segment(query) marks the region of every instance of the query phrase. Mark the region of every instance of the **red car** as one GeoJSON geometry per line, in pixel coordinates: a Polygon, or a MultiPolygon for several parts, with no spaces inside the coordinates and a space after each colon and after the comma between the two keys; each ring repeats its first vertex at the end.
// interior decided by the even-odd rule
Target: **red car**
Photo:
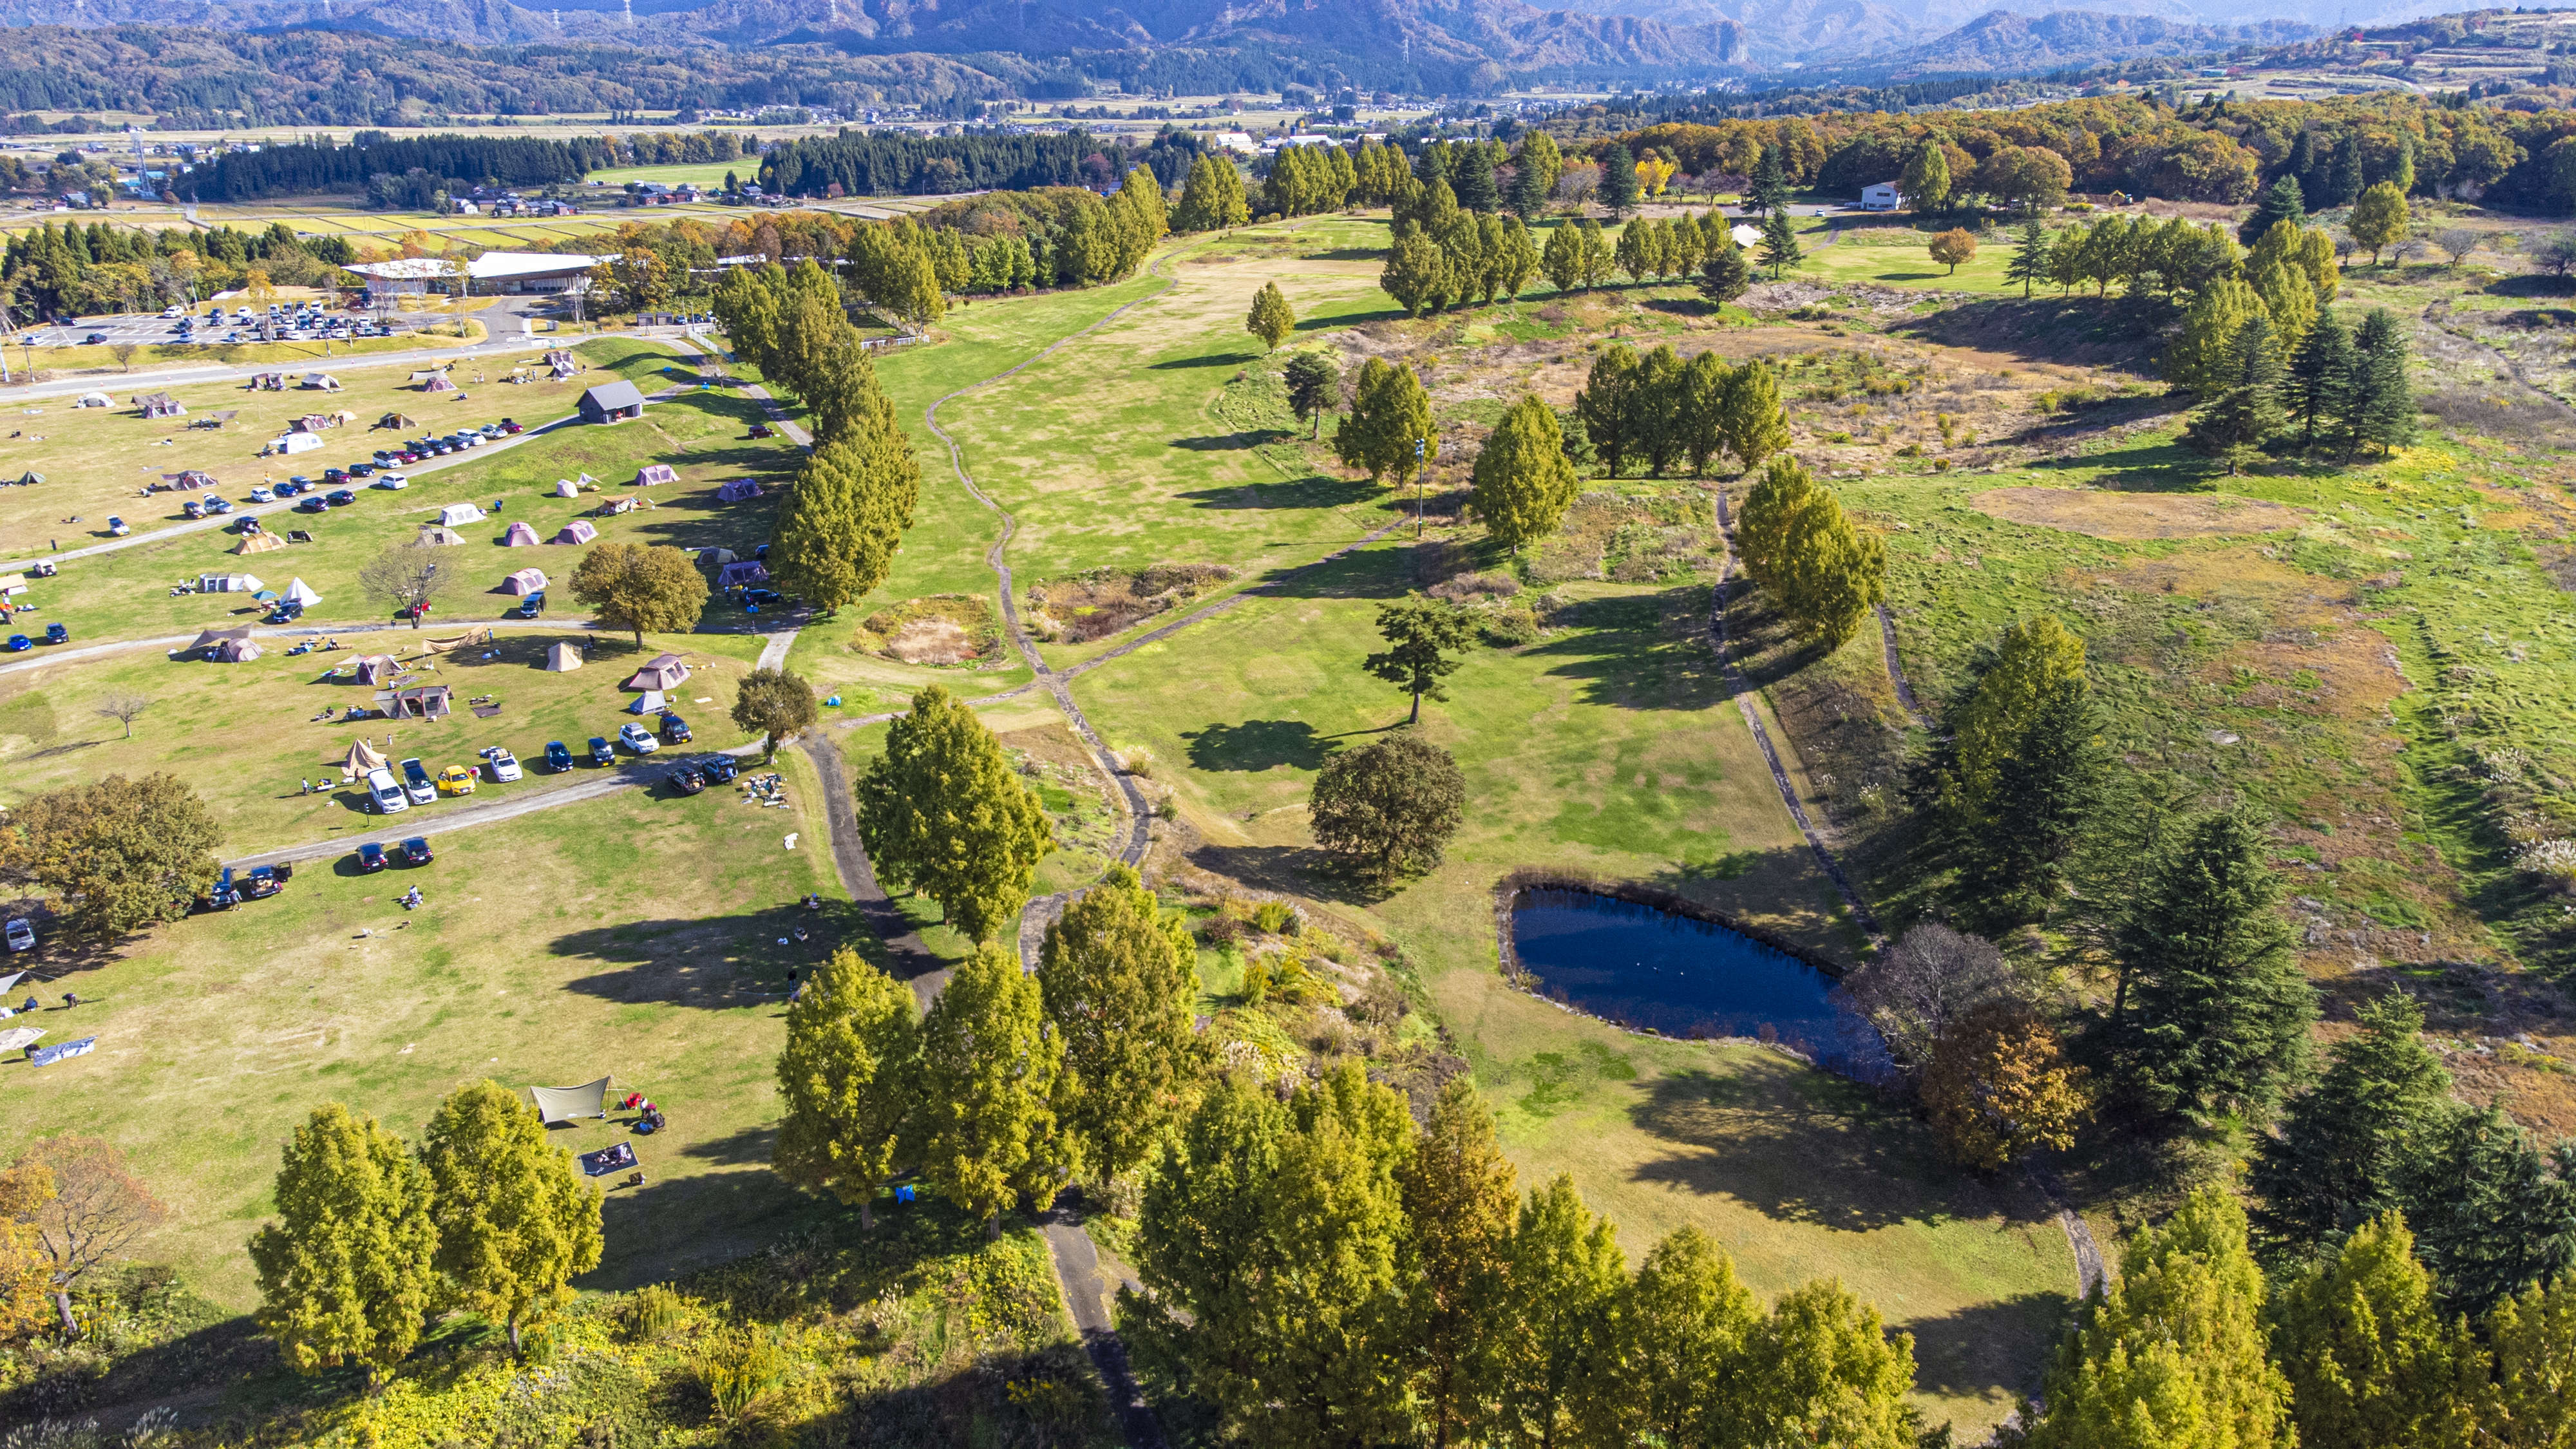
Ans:
{"type": "Polygon", "coordinates": [[[502,418],[498,425],[503,433],[509,435],[515,435],[523,432],[523,427],[510,418],[502,418]]]}
{"type": "Polygon", "coordinates": [[[750,429],[749,437],[756,439],[770,438],[774,436],[773,430],[767,424],[753,424],[750,429]]]}

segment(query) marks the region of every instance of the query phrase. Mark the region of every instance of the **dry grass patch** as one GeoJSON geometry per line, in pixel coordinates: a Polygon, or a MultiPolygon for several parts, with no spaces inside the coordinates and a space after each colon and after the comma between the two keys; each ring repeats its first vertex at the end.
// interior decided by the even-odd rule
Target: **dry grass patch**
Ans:
{"type": "Polygon", "coordinates": [[[2036,487],[2003,487],[1976,494],[1968,503],[1979,511],[2010,522],[2073,532],[2111,541],[2128,542],[2272,532],[2298,528],[2308,520],[2305,511],[2276,504],[2221,495],[2140,494],[2036,487]]]}
{"type": "Polygon", "coordinates": [[[977,595],[947,594],[912,600],[875,612],[861,623],[853,639],[854,647],[871,654],[914,665],[952,665],[996,657],[1001,643],[991,604],[977,595]]]}
{"type": "Polygon", "coordinates": [[[1139,570],[1101,568],[1029,586],[1030,630],[1041,642],[1086,643],[1113,635],[1138,622],[1191,601],[1235,576],[1232,567],[1211,563],[1158,563],[1139,570]]]}

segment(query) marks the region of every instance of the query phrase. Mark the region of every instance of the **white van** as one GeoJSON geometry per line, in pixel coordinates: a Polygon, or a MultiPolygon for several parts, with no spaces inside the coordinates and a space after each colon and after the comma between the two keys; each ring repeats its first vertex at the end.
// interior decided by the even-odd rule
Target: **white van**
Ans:
{"type": "Polygon", "coordinates": [[[380,814],[398,813],[410,807],[403,790],[390,769],[378,768],[369,771],[366,777],[366,786],[375,811],[380,814]]]}

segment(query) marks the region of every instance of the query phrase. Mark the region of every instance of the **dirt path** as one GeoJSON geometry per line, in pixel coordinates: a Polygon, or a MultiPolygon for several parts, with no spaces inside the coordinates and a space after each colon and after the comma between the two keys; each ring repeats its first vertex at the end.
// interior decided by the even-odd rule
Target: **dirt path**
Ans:
{"type": "Polygon", "coordinates": [[[1882,602],[1874,607],[1881,635],[1886,668],[1900,703],[1917,726],[1928,731],[1935,729],[1934,722],[1920,704],[1902,665],[1892,613],[1882,602]]]}

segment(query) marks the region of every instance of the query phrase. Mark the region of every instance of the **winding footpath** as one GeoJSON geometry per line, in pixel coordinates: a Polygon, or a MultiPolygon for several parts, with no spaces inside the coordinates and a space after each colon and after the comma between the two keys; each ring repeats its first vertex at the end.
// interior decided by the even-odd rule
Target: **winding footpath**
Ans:
{"type": "Polygon", "coordinates": [[[1927,731],[1935,730],[1934,721],[1921,706],[1902,665],[1896,631],[1891,611],[1883,602],[1873,607],[1881,635],[1885,666],[1900,704],[1916,725],[1927,731]]]}

